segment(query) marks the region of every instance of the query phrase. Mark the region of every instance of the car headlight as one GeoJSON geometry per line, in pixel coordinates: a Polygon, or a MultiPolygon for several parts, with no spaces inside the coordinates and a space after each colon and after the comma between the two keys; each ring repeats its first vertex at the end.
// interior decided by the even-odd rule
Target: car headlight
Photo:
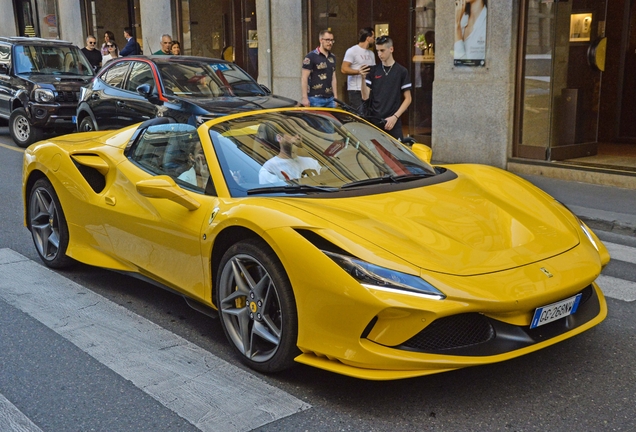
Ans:
{"type": "Polygon", "coordinates": [[[588,227],[579,219],[577,218],[578,221],[582,230],[585,234],[589,240],[598,252],[599,248],[596,242],[590,232],[588,227]]]}
{"type": "Polygon", "coordinates": [[[572,210],[568,208],[565,204],[558,200],[555,200],[571,213],[575,219],[576,219],[579,224],[581,229],[598,252],[599,248],[591,233],[589,229],[585,224],[572,210]]]}
{"type": "Polygon", "coordinates": [[[54,101],[55,97],[55,96],[53,91],[49,89],[37,88],[34,92],[34,98],[36,102],[47,103],[54,101]]]}
{"type": "Polygon", "coordinates": [[[375,265],[347,256],[323,250],[322,251],[345,271],[362,285],[368,288],[417,295],[432,299],[440,300],[447,297],[440,291],[424,280],[419,277],[375,265]]]}

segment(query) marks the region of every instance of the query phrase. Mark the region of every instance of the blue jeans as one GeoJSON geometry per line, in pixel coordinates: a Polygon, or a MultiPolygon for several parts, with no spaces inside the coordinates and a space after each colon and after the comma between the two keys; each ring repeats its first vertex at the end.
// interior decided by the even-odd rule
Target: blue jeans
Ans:
{"type": "Polygon", "coordinates": [[[336,106],[334,99],[334,97],[330,97],[326,98],[322,97],[313,97],[309,96],[308,99],[311,107],[324,107],[335,108],[336,106]]]}

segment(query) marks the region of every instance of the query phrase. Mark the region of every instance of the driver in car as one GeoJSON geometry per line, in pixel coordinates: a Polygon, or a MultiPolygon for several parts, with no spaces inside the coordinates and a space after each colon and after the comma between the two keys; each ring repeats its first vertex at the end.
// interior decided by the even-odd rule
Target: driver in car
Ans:
{"type": "Polygon", "coordinates": [[[318,161],[310,157],[297,156],[296,149],[302,147],[302,142],[299,135],[293,135],[285,133],[276,133],[276,140],[279,144],[279,154],[270,159],[264,163],[259,172],[259,183],[262,184],[276,183],[282,181],[287,181],[318,174],[320,173],[321,167],[318,161]]]}

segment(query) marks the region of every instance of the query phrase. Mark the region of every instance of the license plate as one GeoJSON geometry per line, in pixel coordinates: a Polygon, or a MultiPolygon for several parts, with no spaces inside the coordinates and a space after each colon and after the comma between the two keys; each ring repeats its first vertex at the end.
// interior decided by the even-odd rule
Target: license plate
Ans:
{"type": "Polygon", "coordinates": [[[580,302],[581,294],[577,294],[577,295],[567,299],[545,306],[537,308],[535,311],[530,327],[532,329],[570,315],[574,314],[576,311],[580,302]]]}
{"type": "Polygon", "coordinates": [[[73,124],[77,124],[77,116],[72,116],[72,122],[73,124]]]}

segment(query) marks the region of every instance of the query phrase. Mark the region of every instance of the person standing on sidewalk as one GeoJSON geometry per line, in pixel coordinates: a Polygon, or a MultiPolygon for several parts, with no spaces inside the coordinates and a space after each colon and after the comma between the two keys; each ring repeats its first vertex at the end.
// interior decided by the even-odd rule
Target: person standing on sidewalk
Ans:
{"type": "Polygon", "coordinates": [[[331,51],[335,41],[332,33],[327,30],[322,30],[319,35],[320,44],[317,48],[306,55],[303,61],[302,71],[301,92],[302,96],[301,105],[305,106],[320,107],[335,107],[335,103],[334,98],[337,98],[336,57],[331,51]]]}
{"type": "Polygon", "coordinates": [[[361,86],[362,77],[361,70],[362,66],[375,66],[375,56],[371,48],[374,42],[374,30],[370,27],[359,30],[359,42],[346,51],[341,68],[343,74],[348,75],[347,80],[348,100],[349,104],[360,112],[362,107],[361,86]]]}
{"type": "Polygon", "coordinates": [[[393,137],[401,140],[403,135],[400,117],[408,108],[412,100],[410,91],[411,85],[408,70],[393,59],[393,40],[387,36],[381,36],[376,39],[376,50],[381,63],[370,70],[368,74],[363,73],[363,78],[361,88],[362,100],[370,99],[368,116],[379,118],[383,124],[375,124],[379,127],[383,127],[393,137]]]}
{"type": "Polygon", "coordinates": [[[127,42],[124,48],[120,51],[119,56],[124,57],[131,55],[137,55],[141,54],[141,49],[139,45],[136,40],[132,36],[132,29],[129,27],[125,27],[123,33],[125,38],[127,42]]]}
{"type": "Polygon", "coordinates": [[[153,53],[153,55],[172,55],[171,50],[172,42],[172,37],[168,34],[163,34],[161,38],[161,49],[153,53]]]}
{"type": "Polygon", "coordinates": [[[86,46],[83,48],[81,50],[93,68],[95,73],[101,66],[102,60],[102,56],[101,51],[96,48],[96,38],[90,34],[86,39],[86,46]]]}

